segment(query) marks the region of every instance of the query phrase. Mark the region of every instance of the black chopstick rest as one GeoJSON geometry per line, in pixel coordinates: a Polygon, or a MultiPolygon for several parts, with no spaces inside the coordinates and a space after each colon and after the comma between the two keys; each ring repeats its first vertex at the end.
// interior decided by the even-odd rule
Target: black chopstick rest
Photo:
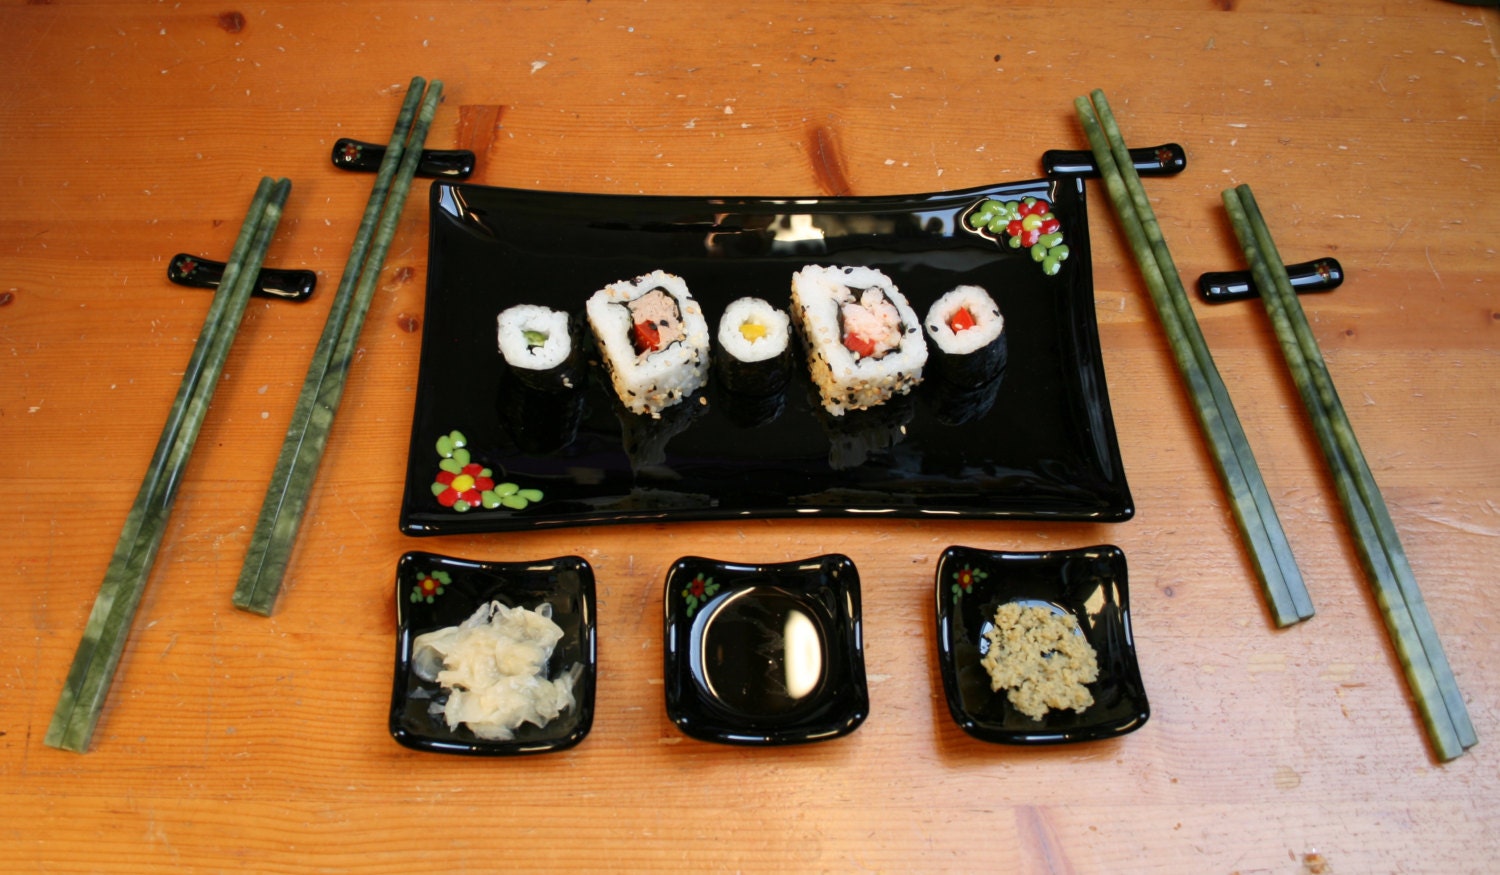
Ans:
{"type": "MultiPolygon", "coordinates": [[[[1200,275],[1197,284],[1199,295],[1206,303],[1222,303],[1259,298],[1259,292],[1248,269],[1238,271],[1210,272],[1200,275]]],[[[1329,292],[1340,286],[1345,278],[1340,262],[1330,257],[1285,266],[1293,290],[1298,294],[1329,292]]]]}
{"type": "MultiPolygon", "coordinates": [[[[310,270],[261,268],[252,295],[299,301],[304,300],[312,295],[316,284],[316,274],[310,270]]],[[[225,263],[201,258],[180,252],[169,261],[167,273],[169,281],[184,286],[207,289],[218,289],[226,267],[225,263]]]]}
{"type": "MultiPolygon", "coordinates": [[[[466,179],[473,173],[476,161],[474,153],[468,150],[441,150],[423,149],[415,174],[422,177],[461,180],[466,179]]],[[[364,142],[348,138],[341,138],[335,142],[331,154],[331,161],[335,167],[350,171],[377,172],[388,148],[384,145],[364,142]]]]}
{"type": "MultiPolygon", "coordinates": [[[[1158,176],[1175,175],[1185,170],[1187,162],[1185,151],[1180,144],[1170,143],[1159,146],[1128,149],[1132,164],[1139,176],[1158,176]]],[[[1092,151],[1056,150],[1046,150],[1042,160],[1045,173],[1049,176],[1081,176],[1095,179],[1100,175],[1092,151]]]]}

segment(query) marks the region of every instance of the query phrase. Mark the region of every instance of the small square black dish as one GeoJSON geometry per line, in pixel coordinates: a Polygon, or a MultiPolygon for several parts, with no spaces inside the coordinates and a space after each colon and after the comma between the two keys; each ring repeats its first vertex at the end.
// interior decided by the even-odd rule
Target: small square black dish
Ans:
{"type": "Polygon", "coordinates": [[[940,669],[948,706],[953,719],[969,734],[984,741],[1020,745],[1051,744],[1105,739],[1132,732],[1146,723],[1150,712],[1132,639],[1125,555],[1116,546],[1102,546],[1046,552],[995,552],[959,546],[949,547],[939,559],[935,589],[940,669]],[[1087,685],[1095,702],[1081,713],[1053,709],[1037,721],[1013,707],[1004,690],[992,692],[989,675],[980,662],[990,643],[984,636],[1000,606],[1014,601],[1072,615],[1098,657],[1098,680],[1087,685]]]}
{"type": "Polygon", "coordinates": [[[581,557],[569,556],[530,562],[505,563],[464,560],[423,552],[407,552],[398,562],[396,581],[397,642],[389,731],[398,743],[423,751],[488,756],[498,756],[558,751],[577,745],[591,730],[597,674],[594,577],[591,567],[581,557]],[[509,741],[479,738],[463,724],[449,730],[442,713],[432,713],[432,705],[443,702],[447,694],[439,684],[421,679],[412,667],[413,643],[419,635],[460,624],[489,602],[535,610],[543,603],[551,604],[552,620],[564,631],[547,664],[548,678],[557,679],[577,665],[582,669],[573,686],[574,703],[541,728],[524,722],[509,741]]]}
{"type": "Polygon", "coordinates": [[[843,555],[831,554],[793,562],[757,565],[731,563],[696,557],[680,558],[666,576],[664,674],[668,716],[687,736],[718,743],[768,746],[828,740],[853,732],[869,714],[869,700],[863,659],[859,579],[854,563],[843,555]]]}

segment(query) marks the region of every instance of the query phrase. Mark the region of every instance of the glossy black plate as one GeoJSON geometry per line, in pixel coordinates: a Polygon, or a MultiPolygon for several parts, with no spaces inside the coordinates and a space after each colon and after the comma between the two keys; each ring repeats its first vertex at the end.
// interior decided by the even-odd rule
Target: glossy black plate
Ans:
{"type": "Polygon", "coordinates": [[[513,563],[472,561],[423,552],[407,552],[398,562],[396,585],[397,643],[389,730],[396,741],[410,748],[434,752],[496,756],[560,751],[578,744],[592,727],[597,670],[594,577],[588,562],[577,556],[513,563]],[[483,604],[496,600],[507,606],[536,610],[544,601],[552,606],[552,618],[564,631],[549,661],[549,677],[557,679],[577,663],[583,669],[573,688],[575,704],[541,727],[523,723],[511,741],[479,739],[462,724],[450,731],[441,714],[431,714],[430,705],[444,696],[441,685],[418,678],[411,665],[413,640],[424,633],[463,623],[483,604]]]}
{"type": "Polygon", "coordinates": [[[834,554],[789,563],[752,565],[689,556],[676,561],[668,571],[665,594],[664,681],[668,717],[687,735],[701,740],[740,745],[777,745],[829,740],[853,732],[868,716],[869,702],[863,659],[859,578],[849,558],[834,554]]]}
{"type": "Polygon", "coordinates": [[[1030,553],[989,551],[959,546],[950,547],[940,556],[935,587],[940,668],[948,706],[953,719],[970,735],[985,741],[1022,745],[1086,741],[1115,737],[1139,729],[1149,718],[1150,710],[1139,669],[1131,631],[1126,562],[1122,550],[1108,545],[1080,549],[1030,553]],[[1015,601],[1073,615],[1098,657],[1099,679],[1088,686],[1095,703],[1083,712],[1051,710],[1039,722],[1013,708],[1004,691],[994,692],[981,660],[989,642],[983,636],[1000,605],[1015,601]]]}
{"type": "Polygon", "coordinates": [[[424,535],[632,521],[821,515],[957,516],[1122,521],[1133,514],[1110,410],[1095,318],[1083,180],[1055,178],[941,193],[886,197],[779,199],[590,195],[517,190],[439,182],[430,189],[430,252],[424,332],[400,527],[408,535],[424,535]],[[581,315],[587,297],[605,284],[662,268],[685,278],[713,328],[729,301],[754,294],[786,308],[792,272],[810,263],[875,266],[890,275],[921,315],[938,296],[960,284],[981,284],[997,299],[1007,323],[1008,362],[1001,376],[980,391],[960,392],[934,376],[884,408],[835,417],[825,415],[802,368],[784,395],[760,401],[732,395],[711,379],[704,392],[654,420],[624,413],[595,364],[584,389],[569,396],[543,396],[514,384],[496,347],[496,314],[515,303],[538,303],[581,315]],[[1050,200],[1071,255],[1051,277],[1027,252],[963,227],[963,215],[988,198],[1014,200],[1029,196],[1050,200]],[[474,475],[543,493],[540,500],[457,511],[439,502],[437,439],[455,430],[466,436],[474,475]]]}

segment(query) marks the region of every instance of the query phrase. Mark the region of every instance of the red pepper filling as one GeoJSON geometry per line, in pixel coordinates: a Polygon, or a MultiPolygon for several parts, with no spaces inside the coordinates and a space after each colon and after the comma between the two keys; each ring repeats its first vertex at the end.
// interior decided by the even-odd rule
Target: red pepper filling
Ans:
{"type": "Polygon", "coordinates": [[[948,326],[952,332],[956,334],[964,330],[975,327],[976,322],[971,312],[967,309],[961,307],[951,314],[947,322],[948,326]]]}
{"type": "Polygon", "coordinates": [[[843,342],[846,348],[853,352],[860,357],[868,357],[873,355],[875,351],[875,342],[861,337],[852,333],[848,333],[844,338],[843,342]]]}
{"type": "Polygon", "coordinates": [[[632,342],[637,355],[650,351],[657,351],[660,347],[660,332],[656,324],[651,321],[643,321],[635,324],[632,333],[632,342]]]}

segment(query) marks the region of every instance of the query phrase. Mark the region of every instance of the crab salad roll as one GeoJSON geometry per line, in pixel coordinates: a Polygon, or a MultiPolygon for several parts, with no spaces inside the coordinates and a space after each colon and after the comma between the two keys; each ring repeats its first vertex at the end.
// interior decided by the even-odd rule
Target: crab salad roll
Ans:
{"type": "Polygon", "coordinates": [[[571,389],[580,384],[579,361],[567,313],[538,305],[523,304],[509,307],[497,316],[498,345],[500,352],[520,382],[531,388],[543,390],[571,389]]]}
{"type": "Polygon", "coordinates": [[[730,303],[720,320],[717,333],[719,355],[716,370],[724,386],[734,392],[760,396],[776,394],[785,388],[789,379],[790,337],[790,321],[787,315],[763,299],[752,297],[742,297],[730,303]]]}
{"type": "Polygon", "coordinates": [[[838,267],[806,266],[792,276],[793,313],[804,339],[810,376],[818,388],[824,408],[834,416],[879,405],[897,395],[905,394],[921,381],[928,353],[919,319],[892,281],[877,269],[857,266],[838,267]]]}
{"type": "Polygon", "coordinates": [[[585,310],[614,390],[622,405],[633,413],[659,417],[661,412],[695,392],[706,382],[710,353],[710,333],[700,306],[680,277],[658,270],[631,280],[615,282],[591,295],[585,310]]]}
{"type": "Polygon", "coordinates": [[[960,285],[937,299],[927,313],[925,328],[934,345],[933,368],[945,379],[960,386],[975,387],[990,381],[999,374],[1005,363],[1006,347],[1003,316],[993,298],[982,287],[974,285],[960,285]]]}

